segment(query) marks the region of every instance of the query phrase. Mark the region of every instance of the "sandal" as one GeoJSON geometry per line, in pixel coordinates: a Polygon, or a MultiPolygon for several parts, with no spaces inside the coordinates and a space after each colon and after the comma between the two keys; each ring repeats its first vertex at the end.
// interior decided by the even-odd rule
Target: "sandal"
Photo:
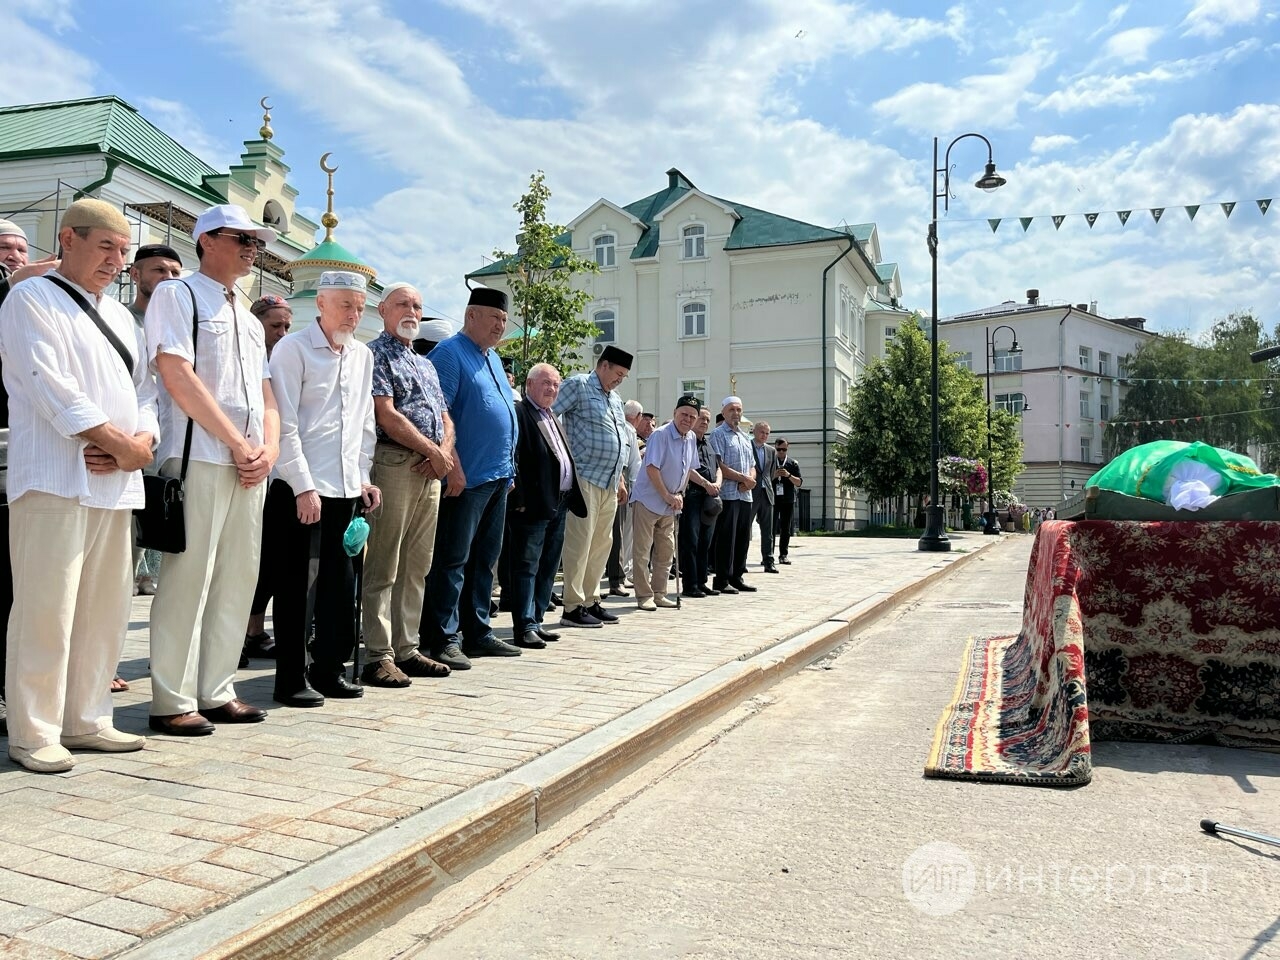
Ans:
{"type": "Polygon", "coordinates": [[[252,635],[246,634],[244,646],[245,655],[262,659],[276,659],[277,654],[275,640],[268,634],[264,632],[252,635]]]}
{"type": "Polygon", "coordinates": [[[129,690],[129,684],[122,678],[118,674],[110,681],[110,693],[117,693],[124,692],[129,690]]]}

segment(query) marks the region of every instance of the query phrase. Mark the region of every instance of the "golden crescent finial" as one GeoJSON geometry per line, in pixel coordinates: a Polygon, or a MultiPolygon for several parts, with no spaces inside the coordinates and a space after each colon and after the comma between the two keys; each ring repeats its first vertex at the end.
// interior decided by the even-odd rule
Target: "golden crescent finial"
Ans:
{"type": "Polygon", "coordinates": [[[264,96],[259,102],[261,107],[266,111],[270,111],[272,109],[271,105],[267,101],[268,97],[264,96]]]}
{"type": "Polygon", "coordinates": [[[338,170],[338,166],[329,167],[326,163],[332,152],[327,152],[320,158],[320,168],[328,174],[333,174],[338,170]]]}
{"type": "Polygon", "coordinates": [[[271,119],[270,112],[271,108],[268,102],[268,97],[264,96],[259,102],[264,111],[263,118],[263,124],[259,131],[260,137],[264,140],[270,141],[273,136],[273,131],[270,125],[271,119]]]}

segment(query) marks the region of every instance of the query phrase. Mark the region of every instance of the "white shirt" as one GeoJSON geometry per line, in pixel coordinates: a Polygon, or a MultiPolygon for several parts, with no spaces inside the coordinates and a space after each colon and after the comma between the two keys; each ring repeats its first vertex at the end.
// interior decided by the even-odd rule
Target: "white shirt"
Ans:
{"type": "Polygon", "coordinates": [[[8,495],[11,502],[30,490],[76,500],[84,507],[124,510],[143,507],[144,499],[141,471],[90,475],[82,454],[88,443],[76,434],[109,422],[130,436],[140,432],[157,433],[156,388],[144,361],[144,345],[131,315],[125,306],[109,296],[98,297],[72,282],[134,356],[131,376],[119,354],[93,322],[62,289],[43,277],[27,279],[14,287],[0,308],[0,351],[9,398],[10,429],[8,495]]]}
{"type": "Polygon", "coordinates": [[[365,344],[353,341],[339,351],[331,348],[318,321],[280,340],[273,349],[270,364],[273,387],[281,419],[280,457],[275,468],[279,475],[297,495],[314,489],[321,497],[352,498],[361,495],[361,485],[368,483],[376,439],[372,385],[373,355],[365,344]]]}
{"type": "MultiPolygon", "coordinates": [[[[145,323],[148,358],[159,383],[159,408],[162,438],[157,464],[182,456],[188,418],[165,389],[154,359],[161,353],[179,357],[193,364],[195,373],[226,416],[254,447],[263,443],[265,406],[262,381],[270,377],[266,359],[265,336],[261,323],[235,301],[234,294],[216,280],[198,272],[180,280],[165,281],[158,285],[149,303],[145,323]],[[192,291],[198,304],[199,332],[194,352],[192,346],[192,291]]],[[[190,460],[219,464],[235,464],[230,448],[196,422],[193,432],[190,460]]]]}

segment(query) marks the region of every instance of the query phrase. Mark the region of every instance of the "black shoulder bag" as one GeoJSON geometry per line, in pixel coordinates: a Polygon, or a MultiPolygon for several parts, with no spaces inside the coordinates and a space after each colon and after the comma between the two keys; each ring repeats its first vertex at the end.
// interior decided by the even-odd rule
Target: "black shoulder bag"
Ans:
{"type": "MultiPolygon", "coordinates": [[[[177,478],[144,474],[145,505],[143,509],[134,511],[137,523],[136,543],[140,547],[176,554],[186,550],[185,511],[184,513],[185,483],[192,441],[194,421],[188,417],[180,474],[177,478]]],[[[194,291],[183,281],[191,294],[193,307],[192,320],[193,356],[198,335],[198,313],[194,291]]]]}

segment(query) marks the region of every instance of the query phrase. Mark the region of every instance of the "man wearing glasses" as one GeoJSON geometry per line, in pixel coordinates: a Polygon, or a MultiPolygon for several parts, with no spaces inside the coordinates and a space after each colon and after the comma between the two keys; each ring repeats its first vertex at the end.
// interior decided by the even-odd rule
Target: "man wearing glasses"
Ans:
{"type": "Polygon", "coordinates": [[[200,269],[188,278],[163,282],[156,288],[146,315],[148,356],[160,383],[161,444],[157,458],[164,476],[179,476],[189,421],[194,423],[185,486],[186,551],[168,557],[151,613],[152,730],[173,735],[196,736],[214,733],[214,723],[260,722],[266,713],[237,699],[233,684],[257,577],[266,481],[279,455],[279,417],[269,380],[264,331],[258,320],[237,302],[235,282],[251,272],[260,248],[277,237],[275,231],[254,224],[238,205],[218,205],[201,214],[193,229],[200,269]],[[198,318],[198,335],[193,343],[193,309],[198,318]]]}
{"type": "Polygon", "coordinates": [[[796,491],[803,484],[799,464],[789,456],[789,441],[785,438],[778,438],[775,442],[775,449],[777,457],[777,470],[774,481],[775,497],[775,517],[776,527],[779,537],[779,564],[789,565],[788,553],[792,527],[793,507],[797,496],[796,491]]]}

